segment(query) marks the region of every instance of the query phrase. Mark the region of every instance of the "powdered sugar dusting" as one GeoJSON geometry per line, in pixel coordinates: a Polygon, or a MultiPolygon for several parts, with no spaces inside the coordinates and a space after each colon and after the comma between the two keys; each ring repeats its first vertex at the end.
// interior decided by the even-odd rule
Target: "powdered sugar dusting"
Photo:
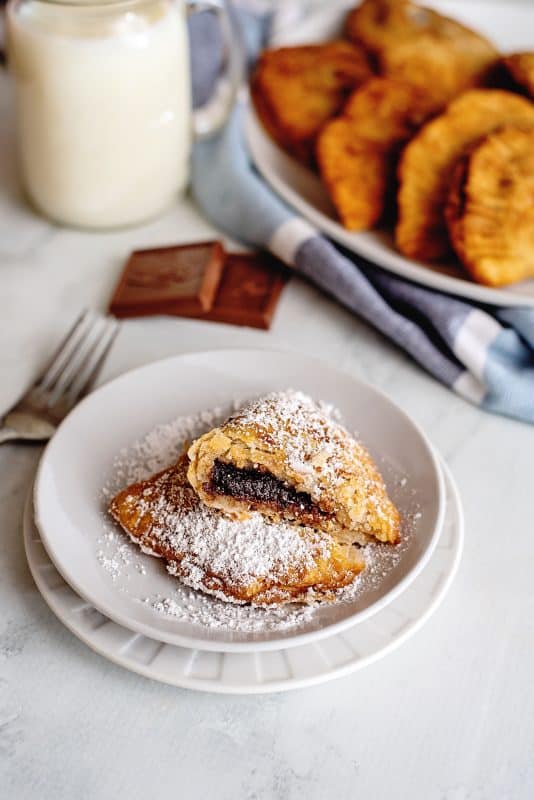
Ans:
{"type": "Polygon", "coordinates": [[[348,433],[333,417],[333,408],[325,404],[319,405],[302,392],[287,391],[272,393],[246,405],[243,409],[237,411],[229,420],[229,424],[243,429],[252,428],[259,439],[263,439],[268,446],[283,453],[289,468],[302,475],[308,474],[312,480],[309,488],[312,497],[317,495],[317,481],[334,485],[341,481],[343,473],[343,464],[340,458],[344,451],[348,433]]]}
{"type": "Polygon", "coordinates": [[[135,508],[136,519],[130,530],[136,536],[136,523],[143,525],[146,518],[153,520],[148,534],[140,530],[141,542],[166,559],[170,573],[179,577],[190,586],[207,592],[233,590],[238,594],[251,585],[267,581],[267,585],[287,582],[288,571],[302,571],[313,569],[318,559],[328,559],[332,540],[330,536],[313,530],[284,523],[270,523],[258,512],[237,523],[201,503],[187,479],[187,459],[182,457],[176,465],[146,485],[140,497],[138,490],[123,497],[122,506],[135,508]]]}
{"type": "MultiPolygon", "coordinates": [[[[105,529],[98,541],[97,559],[109,577],[120,585],[120,591],[134,593],[130,586],[135,585],[135,598],[156,612],[179,622],[214,629],[251,633],[292,629],[310,621],[321,604],[273,606],[259,608],[229,603],[216,596],[208,596],[199,591],[202,570],[194,560],[183,564],[182,580],[186,579],[190,586],[174,580],[165,595],[151,595],[150,590],[150,570],[146,570],[138,546],[129,542],[109,520],[105,511],[110,498],[126,485],[143,480],[175,463],[186,446],[194,439],[223,422],[238,404],[230,408],[218,407],[189,416],[184,416],[157,426],[142,438],[118,454],[103,490],[102,505],[105,529]]],[[[352,602],[368,590],[377,587],[388,573],[397,565],[408,546],[413,531],[417,506],[414,499],[414,511],[403,520],[402,542],[394,547],[377,543],[368,544],[363,551],[367,567],[350,586],[338,592],[339,603],[352,602]]],[[[251,572],[243,572],[243,563],[255,563],[254,571],[276,569],[268,543],[243,559],[247,546],[246,537],[238,532],[243,528],[217,515],[220,537],[215,554],[223,569],[230,570],[234,581],[247,581],[251,572]]],[[[323,413],[338,425],[339,411],[321,404],[323,413]]],[[[396,493],[405,495],[410,489],[405,476],[397,482],[396,493]]],[[[286,547],[302,546],[302,540],[298,536],[299,542],[286,540],[286,547]]],[[[202,532],[200,525],[190,533],[197,538],[202,532]]],[[[309,552],[300,554],[305,559],[310,556],[309,552]]],[[[294,458],[298,460],[300,454],[293,452],[294,458]]],[[[251,524],[256,527],[259,521],[253,520],[251,524]]]]}

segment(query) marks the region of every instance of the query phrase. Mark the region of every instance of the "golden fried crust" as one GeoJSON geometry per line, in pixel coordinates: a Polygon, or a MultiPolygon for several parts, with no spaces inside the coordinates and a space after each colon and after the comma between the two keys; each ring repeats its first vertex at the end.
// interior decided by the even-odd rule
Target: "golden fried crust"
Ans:
{"type": "Polygon", "coordinates": [[[346,27],[350,39],[363,44],[378,60],[381,74],[409,83],[426,92],[428,102],[436,112],[462,91],[481,84],[489,68],[498,59],[498,52],[488,40],[461,24],[434,11],[405,0],[367,0],[355,9],[348,17],[346,27]]]}
{"type": "Polygon", "coordinates": [[[408,85],[386,78],[376,78],[369,80],[353,93],[347,102],[342,116],[327,123],[319,135],[317,142],[317,160],[321,176],[343,224],[348,230],[362,230],[371,228],[380,220],[393,194],[395,164],[402,144],[413,134],[428,114],[425,95],[408,85]]]}
{"type": "Polygon", "coordinates": [[[450,240],[452,246],[455,252],[463,263],[465,262],[464,228],[462,224],[462,219],[465,209],[465,194],[464,190],[469,164],[469,158],[476,146],[472,146],[457,160],[452,171],[448,191],[444,214],[450,240]]]}
{"type": "MultiPolygon", "coordinates": [[[[346,19],[345,30],[350,40],[362,44],[368,50],[374,54],[379,54],[397,41],[405,39],[414,35],[414,29],[418,29],[417,20],[413,18],[415,8],[414,4],[405,0],[365,0],[350,11],[346,19]]],[[[424,20],[436,13],[421,10],[424,20]]]]}
{"type": "Polygon", "coordinates": [[[400,43],[386,51],[381,59],[381,67],[384,74],[393,76],[418,88],[426,93],[433,110],[438,111],[463,91],[481,84],[490,67],[495,61],[499,54],[486,42],[470,32],[464,32],[456,39],[440,39],[431,34],[425,34],[404,43],[400,43]]]}
{"type": "Polygon", "coordinates": [[[451,241],[456,252],[475,280],[490,286],[502,286],[534,276],[534,129],[524,130],[511,126],[490,134],[461,159],[455,168],[446,206],[446,218],[451,241]]]}
{"type": "Polygon", "coordinates": [[[398,221],[396,229],[396,242],[399,249],[406,256],[423,260],[436,260],[446,255],[450,248],[444,216],[444,212],[451,172],[456,162],[465,150],[482,137],[504,125],[513,124],[529,127],[534,125],[534,105],[527,99],[501,90],[471,90],[462,95],[450,104],[445,112],[424,125],[404,149],[399,164],[398,221]]]}
{"type": "MultiPolygon", "coordinates": [[[[282,531],[267,523],[248,530],[238,523],[225,520],[219,512],[204,508],[187,481],[188,458],[184,455],[178,463],[146,480],[127,487],[110,502],[109,513],[144,551],[165,559],[169,572],[195,588],[231,601],[252,602],[259,605],[334,599],[334,592],[350,583],[365,566],[358,548],[338,544],[328,535],[300,526],[282,531]],[[276,563],[267,571],[264,566],[264,553],[259,545],[258,569],[252,574],[247,573],[247,561],[239,563],[239,551],[232,552],[232,528],[239,532],[241,548],[244,536],[285,537],[280,549],[293,552],[293,561],[276,563]],[[218,535],[223,554],[217,547],[218,535]],[[294,547],[288,547],[288,536],[294,547]]],[[[254,539],[249,541],[248,550],[257,543],[254,539]]]]}
{"type": "Polygon", "coordinates": [[[392,141],[402,141],[410,137],[413,133],[424,121],[430,112],[426,96],[415,88],[401,81],[389,78],[376,77],[369,80],[361,87],[352,93],[343,109],[343,115],[359,123],[359,135],[367,140],[388,147],[392,141]]]}
{"type": "Polygon", "coordinates": [[[503,58],[501,62],[517,86],[524,90],[531,98],[534,98],[534,52],[525,52],[512,54],[503,58]]]}
{"type": "Polygon", "coordinates": [[[193,491],[184,480],[188,464],[187,458],[182,457],[175,465],[152,476],[148,479],[131,485],[120,491],[111,501],[108,508],[110,514],[139,544],[143,548],[168,561],[182,560],[185,552],[179,552],[168,537],[158,529],[154,505],[158,499],[164,505],[168,504],[180,510],[185,514],[198,506],[198,499],[193,491]]]}
{"type": "Polygon", "coordinates": [[[317,161],[322,179],[339,217],[345,228],[355,231],[372,228],[381,218],[384,210],[389,180],[392,170],[390,160],[382,148],[374,146],[358,136],[358,129],[353,120],[346,117],[341,117],[328,123],[320,134],[317,144],[317,161]]]}
{"type": "Polygon", "coordinates": [[[345,429],[327,417],[311,399],[299,392],[278,392],[265,396],[243,408],[220,427],[212,430],[195,441],[187,453],[191,461],[187,478],[205,504],[242,518],[255,509],[273,520],[290,520],[300,522],[332,534],[338,542],[363,544],[372,538],[395,543],[399,537],[400,521],[398,512],[388,496],[384,482],[369,454],[345,429]],[[263,492],[244,497],[220,488],[214,479],[216,467],[221,463],[239,470],[264,474],[300,495],[301,503],[291,505],[263,492]]]}
{"type": "Polygon", "coordinates": [[[339,111],[349,93],[369,77],[372,73],[367,57],[361,47],[340,41],[319,45],[288,47],[264,51],[261,55],[251,81],[251,95],[257,113],[267,131],[278,144],[301,160],[308,163],[313,160],[315,139],[321,126],[339,111]]]}

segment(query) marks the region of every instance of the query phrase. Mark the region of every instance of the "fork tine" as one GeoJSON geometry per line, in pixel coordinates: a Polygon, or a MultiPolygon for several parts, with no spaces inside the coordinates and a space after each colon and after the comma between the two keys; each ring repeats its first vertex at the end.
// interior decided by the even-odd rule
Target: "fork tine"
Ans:
{"type": "Polygon", "coordinates": [[[65,367],[79,343],[84,337],[94,315],[89,309],[85,309],[79,316],[45,369],[35,383],[35,389],[40,392],[48,390],[54,383],[65,367]]]}
{"type": "Polygon", "coordinates": [[[113,318],[108,318],[107,324],[93,350],[89,355],[81,370],[79,371],[68,390],[67,397],[69,403],[74,404],[79,397],[86,391],[96,376],[114,341],[119,329],[119,324],[117,320],[113,318]]]}
{"type": "Polygon", "coordinates": [[[78,337],[76,345],[53,384],[48,390],[47,397],[47,406],[53,407],[66,395],[69,388],[100,339],[106,324],[105,318],[99,315],[93,314],[89,321],[89,325],[84,328],[82,337],[78,337]]]}

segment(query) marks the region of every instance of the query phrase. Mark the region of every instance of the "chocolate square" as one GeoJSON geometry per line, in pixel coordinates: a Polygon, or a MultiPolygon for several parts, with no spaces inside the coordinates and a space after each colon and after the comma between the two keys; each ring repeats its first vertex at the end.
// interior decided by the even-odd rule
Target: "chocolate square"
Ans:
{"type": "Polygon", "coordinates": [[[183,316],[200,316],[212,307],[220,283],[224,260],[224,249],[219,241],[210,241],[199,243],[134,251],[128,260],[111,302],[109,311],[118,317],[128,317],[161,314],[171,314],[183,316]]]}
{"type": "Polygon", "coordinates": [[[220,285],[211,309],[200,316],[201,319],[264,329],[269,329],[280,294],[289,277],[289,270],[278,260],[266,253],[242,253],[238,254],[227,254],[225,265],[220,285]]]}

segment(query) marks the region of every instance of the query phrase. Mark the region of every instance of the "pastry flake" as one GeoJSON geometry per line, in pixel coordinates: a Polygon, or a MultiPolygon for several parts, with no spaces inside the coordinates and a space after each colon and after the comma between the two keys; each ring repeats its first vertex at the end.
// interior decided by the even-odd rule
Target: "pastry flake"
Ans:
{"type": "Polygon", "coordinates": [[[169,572],[190,586],[228,601],[266,605],[294,602],[310,603],[319,600],[333,600],[337,590],[351,583],[365,566],[359,548],[337,543],[331,535],[303,526],[269,522],[259,514],[251,514],[246,521],[237,522],[202,504],[187,480],[188,459],[185,453],[176,464],[146,480],[129,486],[114,497],[109,506],[110,514],[146,553],[164,558],[169,572]]]}
{"type": "Polygon", "coordinates": [[[490,286],[502,286],[534,276],[534,129],[524,130],[514,127],[506,127],[485,138],[459,161],[455,169],[449,192],[446,213],[448,228],[453,247],[466,268],[477,281],[490,286]]]}
{"type": "Polygon", "coordinates": [[[444,113],[426,123],[406,146],[399,162],[398,220],[396,230],[396,242],[400,252],[409,257],[424,260],[435,260],[448,254],[450,247],[444,215],[451,174],[456,162],[468,148],[484,136],[500,127],[510,124],[529,127],[534,125],[534,104],[527,99],[506,91],[477,89],[466,92],[451,103],[444,113]]]}
{"type": "Polygon", "coordinates": [[[344,428],[333,420],[313,401],[301,392],[288,391],[272,393],[252,402],[231,416],[225,423],[203,435],[193,443],[188,452],[190,460],[188,479],[203,502],[239,519],[246,519],[253,512],[258,511],[275,521],[286,520],[309,526],[332,534],[338,543],[363,544],[372,539],[388,542],[398,541],[400,524],[398,512],[388,496],[384,482],[369,454],[344,428]]]}
{"type": "Polygon", "coordinates": [[[313,161],[315,139],[323,124],[338,113],[350,92],[373,74],[367,58],[362,48],[345,41],[334,41],[326,44],[288,47],[263,51],[260,57],[251,82],[251,96],[260,120],[273,139],[283,148],[305,163],[313,161]]]}

